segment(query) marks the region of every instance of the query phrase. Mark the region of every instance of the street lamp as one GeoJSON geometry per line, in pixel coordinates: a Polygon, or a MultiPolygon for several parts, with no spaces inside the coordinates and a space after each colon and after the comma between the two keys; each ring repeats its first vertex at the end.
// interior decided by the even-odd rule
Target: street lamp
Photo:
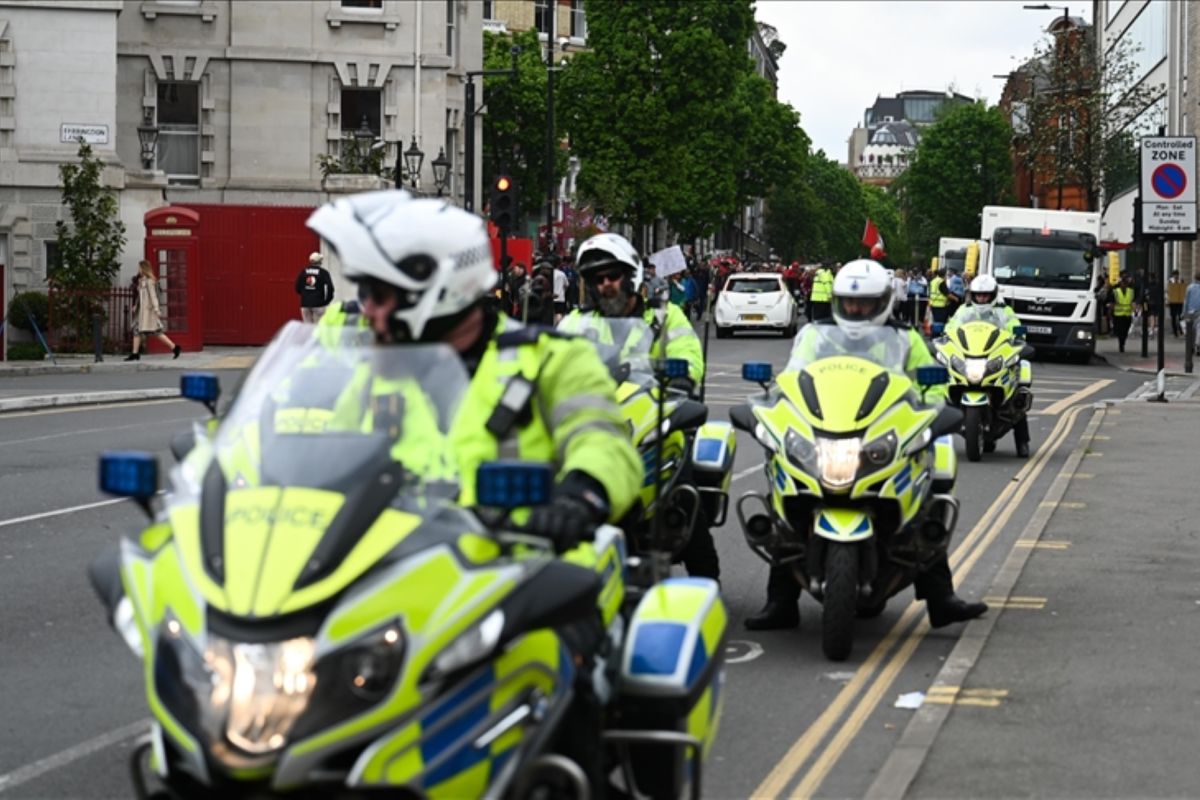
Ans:
{"type": "Polygon", "coordinates": [[[411,187],[415,190],[418,186],[421,167],[423,162],[424,154],[418,147],[414,134],[410,146],[403,154],[406,169],[411,182],[411,187]]]}
{"type": "Polygon", "coordinates": [[[369,170],[369,159],[371,143],[375,137],[373,132],[370,128],[366,115],[363,115],[359,128],[353,132],[353,137],[356,143],[356,151],[361,161],[360,168],[362,174],[368,174],[369,170]]]}
{"type": "Polygon", "coordinates": [[[438,197],[441,197],[443,192],[448,186],[451,163],[444,153],[444,147],[439,149],[439,155],[431,162],[438,197]]]}
{"type": "Polygon", "coordinates": [[[144,113],[143,124],[136,127],[141,149],[141,158],[145,169],[150,170],[155,162],[157,140],[159,135],[159,128],[154,124],[152,108],[145,108],[144,113]]]}

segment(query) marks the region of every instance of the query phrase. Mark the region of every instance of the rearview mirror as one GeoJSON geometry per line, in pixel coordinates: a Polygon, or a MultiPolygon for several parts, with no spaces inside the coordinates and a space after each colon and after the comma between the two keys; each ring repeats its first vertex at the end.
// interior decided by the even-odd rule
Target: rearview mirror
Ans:
{"type": "Polygon", "coordinates": [[[736,429],[753,434],[756,426],[756,421],[750,406],[744,404],[740,404],[732,407],[729,412],[729,418],[731,423],[736,429]]]}
{"type": "Polygon", "coordinates": [[[509,461],[490,461],[480,465],[476,474],[476,498],[479,505],[493,508],[508,509],[549,504],[554,486],[554,471],[550,465],[539,462],[509,461]]]}
{"type": "Polygon", "coordinates": [[[949,383],[949,372],[944,366],[936,365],[926,365],[917,368],[917,384],[922,387],[928,387],[938,385],[943,385],[949,383]]]}

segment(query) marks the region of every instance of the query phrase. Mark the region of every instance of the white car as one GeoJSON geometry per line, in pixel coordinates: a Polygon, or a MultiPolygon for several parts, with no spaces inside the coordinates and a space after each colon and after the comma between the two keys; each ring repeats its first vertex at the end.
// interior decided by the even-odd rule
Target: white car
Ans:
{"type": "Polygon", "coordinates": [[[740,273],[729,276],[716,301],[714,316],[718,338],[726,338],[737,330],[777,331],[789,338],[795,335],[799,322],[799,310],[781,275],[772,273],[740,273]]]}

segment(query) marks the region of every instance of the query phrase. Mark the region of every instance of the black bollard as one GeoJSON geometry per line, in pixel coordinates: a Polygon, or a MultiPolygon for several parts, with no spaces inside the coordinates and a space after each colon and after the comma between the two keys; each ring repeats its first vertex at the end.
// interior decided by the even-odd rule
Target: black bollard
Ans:
{"type": "Polygon", "coordinates": [[[94,356],[94,361],[98,363],[103,361],[103,347],[102,324],[102,317],[98,314],[93,314],[92,320],[93,322],[92,330],[93,334],[94,356]]]}

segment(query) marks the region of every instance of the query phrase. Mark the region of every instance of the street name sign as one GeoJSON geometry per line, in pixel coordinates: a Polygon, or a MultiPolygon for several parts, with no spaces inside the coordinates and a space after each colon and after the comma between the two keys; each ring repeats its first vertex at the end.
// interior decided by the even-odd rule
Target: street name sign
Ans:
{"type": "Polygon", "coordinates": [[[109,133],[108,126],[103,124],[64,123],[60,124],[60,142],[65,143],[76,143],[81,137],[87,144],[109,144],[109,133]]]}
{"type": "Polygon", "coordinates": [[[1141,228],[1140,234],[1165,238],[1191,239],[1197,235],[1196,155],[1197,139],[1191,136],[1156,136],[1140,138],[1141,228]]]}

